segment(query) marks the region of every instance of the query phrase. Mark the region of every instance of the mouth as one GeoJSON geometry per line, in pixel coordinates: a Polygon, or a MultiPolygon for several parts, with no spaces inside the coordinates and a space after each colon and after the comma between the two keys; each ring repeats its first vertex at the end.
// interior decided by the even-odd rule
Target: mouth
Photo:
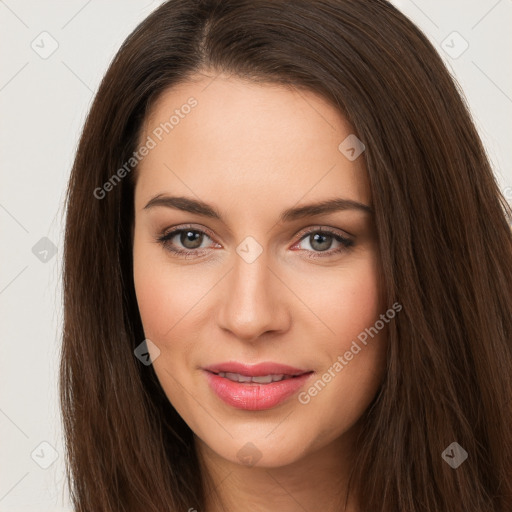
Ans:
{"type": "Polygon", "coordinates": [[[303,369],[284,364],[272,362],[264,362],[252,365],[247,364],[235,361],[230,361],[207,366],[202,369],[217,374],[222,374],[223,377],[232,378],[235,376],[247,377],[251,378],[258,377],[271,377],[280,380],[284,377],[289,378],[299,376],[312,371],[308,369],[303,369]]]}
{"type": "Polygon", "coordinates": [[[261,363],[257,365],[251,366],[235,362],[230,362],[203,368],[210,388],[218,398],[234,408],[254,411],[270,409],[284,402],[302,388],[314,373],[314,370],[304,370],[286,365],[271,363],[261,363]]]}

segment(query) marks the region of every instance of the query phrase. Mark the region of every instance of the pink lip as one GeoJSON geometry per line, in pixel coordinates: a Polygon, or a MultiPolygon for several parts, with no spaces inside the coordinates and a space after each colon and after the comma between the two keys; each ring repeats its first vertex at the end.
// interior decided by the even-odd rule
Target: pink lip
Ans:
{"type": "Polygon", "coordinates": [[[262,363],[250,366],[235,362],[228,362],[203,368],[210,387],[224,402],[236,408],[255,411],[269,409],[276,406],[297,392],[311,376],[313,372],[275,363],[262,363]],[[224,372],[237,373],[248,376],[261,376],[273,374],[295,375],[291,378],[267,384],[249,383],[237,383],[215,373],[224,372]]]}

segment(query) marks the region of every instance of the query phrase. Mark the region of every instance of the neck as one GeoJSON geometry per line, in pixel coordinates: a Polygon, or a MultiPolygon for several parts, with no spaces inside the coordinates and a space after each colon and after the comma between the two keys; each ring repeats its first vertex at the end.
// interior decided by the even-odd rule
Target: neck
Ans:
{"type": "Polygon", "coordinates": [[[268,512],[272,511],[289,512],[316,510],[320,509],[326,512],[358,512],[356,501],[352,488],[345,507],[350,470],[352,466],[357,430],[353,429],[329,443],[309,452],[290,464],[278,467],[246,466],[221,457],[196,436],[194,436],[196,449],[198,453],[202,474],[209,476],[205,479],[206,499],[205,512],[233,512],[250,508],[251,512],[268,512]]]}

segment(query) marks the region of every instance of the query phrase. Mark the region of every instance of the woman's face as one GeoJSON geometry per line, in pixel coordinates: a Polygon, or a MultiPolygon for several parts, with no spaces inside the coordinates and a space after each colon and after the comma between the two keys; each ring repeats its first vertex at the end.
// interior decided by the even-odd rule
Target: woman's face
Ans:
{"type": "Polygon", "coordinates": [[[140,143],[145,145],[135,192],[134,259],[134,284],[145,335],[159,350],[152,350],[154,369],[167,397],[204,446],[222,458],[235,463],[275,467],[289,464],[344,437],[359,419],[375,395],[384,375],[386,346],[385,329],[374,326],[388,308],[381,300],[378,250],[367,177],[362,156],[355,158],[362,147],[355,145],[350,126],[336,110],[316,94],[272,85],[259,85],[224,76],[202,78],[169,90],[160,98],[148,116],[140,143]],[[338,200],[337,208],[310,208],[313,204],[338,200]]]}

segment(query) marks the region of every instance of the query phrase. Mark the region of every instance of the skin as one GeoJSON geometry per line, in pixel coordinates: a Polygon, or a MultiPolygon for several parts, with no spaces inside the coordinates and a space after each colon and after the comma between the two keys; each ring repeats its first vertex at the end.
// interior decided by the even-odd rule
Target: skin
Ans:
{"type": "MultiPolygon", "coordinates": [[[[306,405],[295,395],[272,409],[261,411],[238,410],[223,402],[209,389],[202,366],[232,360],[253,364],[264,361],[273,361],[317,372],[313,382],[350,348],[352,341],[389,309],[382,301],[378,247],[373,215],[355,208],[278,223],[279,214],[285,209],[337,197],[349,199],[371,206],[371,196],[363,156],[350,162],[337,147],[354,130],[337,110],[315,93],[276,85],[251,83],[234,77],[203,74],[164,92],[148,114],[141,135],[141,142],[192,95],[199,103],[140,161],[135,192],[135,220],[133,230],[134,283],[145,334],[160,350],[152,365],[171,403],[193,431],[200,462],[217,487],[217,496],[210,492],[207,511],[240,510],[240,503],[251,504],[251,510],[268,511],[325,510],[335,510],[346,489],[362,415],[378,391],[384,375],[387,343],[385,327],[306,405]],[[185,224],[213,234],[204,236],[199,250],[204,252],[187,259],[175,255],[156,239],[164,233],[185,224]],[[223,221],[163,206],[143,208],[157,193],[199,199],[212,205],[223,215],[223,221]],[[353,246],[331,255],[312,259],[308,256],[343,247],[333,238],[324,242],[323,252],[306,232],[329,227],[354,242],[353,246]],[[251,264],[240,257],[235,248],[249,235],[261,245],[262,253],[251,264]],[[244,465],[236,454],[250,441],[260,458],[252,465],[244,465]]],[[[193,244],[182,245],[179,234],[172,239],[177,248],[193,251],[193,244]]],[[[351,493],[347,510],[357,512],[357,503],[351,493]]]]}

